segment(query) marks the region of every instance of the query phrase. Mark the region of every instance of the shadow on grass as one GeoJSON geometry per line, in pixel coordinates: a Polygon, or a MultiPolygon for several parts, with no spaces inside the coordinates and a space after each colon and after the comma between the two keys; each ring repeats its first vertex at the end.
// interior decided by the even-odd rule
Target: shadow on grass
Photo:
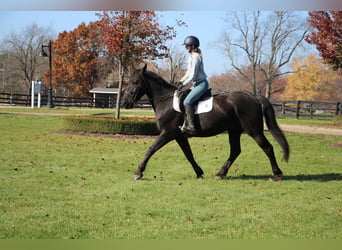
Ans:
{"type": "MultiPolygon", "coordinates": [[[[322,182],[337,181],[341,181],[342,179],[342,175],[338,173],[328,173],[326,174],[311,174],[303,175],[305,174],[293,175],[286,175],[281,178],[282,181],[290,180],[303,181],[313,181],[322,182]]],[[[263,180],[273,178],[272,176],[266,175],[242,175],[238,176],[230,176],[226,179],[231,180],[263,180]]]]}
{"type": "Polygon", "coordinates": [[[91,116],[100,116],[113,115],[113,113],[98,113],[94,114],[89,115],[91,116]]]}

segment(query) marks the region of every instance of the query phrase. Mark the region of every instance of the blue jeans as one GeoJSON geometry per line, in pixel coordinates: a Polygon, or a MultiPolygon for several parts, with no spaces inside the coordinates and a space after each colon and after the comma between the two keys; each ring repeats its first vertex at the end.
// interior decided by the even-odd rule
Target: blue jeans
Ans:
{"type": "Polygon", "coordinates": [[[196,83],[191,88],[191,90],[187,97],[185,99],[183,103],[185,105],[191,104],[189,105],[191,105],[201,97],[208,89],[208,82],[207,80],[203,80],[203,81],[196,83]]]}

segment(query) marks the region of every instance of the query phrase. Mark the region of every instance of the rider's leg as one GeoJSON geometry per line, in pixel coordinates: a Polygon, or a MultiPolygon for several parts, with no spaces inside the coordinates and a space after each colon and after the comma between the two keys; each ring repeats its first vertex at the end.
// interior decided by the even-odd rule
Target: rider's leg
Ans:
{"type": "Polygon", "coordinates": [[[182,132],[186,132],[192,134],[196,133],[195,118],[194,113],[195,111],[192,105],[196,100],[197,100],[207,91],[208,87],[208,83],[207,81],[203,81],[199,83],[194,85],[191,89],[191,91],[185,99],[183,103],[185,108],[185,111],[188,123],[188,127],[183,127],[182,132]]]}

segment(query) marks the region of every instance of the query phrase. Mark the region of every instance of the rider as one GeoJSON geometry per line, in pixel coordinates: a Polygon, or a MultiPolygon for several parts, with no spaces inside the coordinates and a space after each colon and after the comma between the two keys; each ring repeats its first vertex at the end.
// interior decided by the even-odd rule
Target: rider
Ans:
{"type": "Polygon", "coordinates": [[[199,50],[200,43],[198,38],[194,36],[189,36],[185,38],[184,43],[186,49],[190,54],[186,73],[180,81],[180,87],[191,83],[192,85],[190,92],[183,102],[188,122],[188,126],[184,126],[181,128],[182,132],[192,134],[196,134],[195,120],[194,115],[194,107],[191,105],[200,98],[208,89],[208,85],[207,76],[204,70],[202,54],[200,48],[199,50]]]}

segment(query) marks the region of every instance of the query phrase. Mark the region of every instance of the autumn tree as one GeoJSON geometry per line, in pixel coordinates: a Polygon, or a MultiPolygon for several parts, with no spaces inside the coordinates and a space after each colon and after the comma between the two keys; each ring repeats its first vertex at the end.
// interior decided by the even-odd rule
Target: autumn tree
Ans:
{"type": "Polygon", "coordinates": [[[157,17],[154,11],[106,11],[102,13],[96,13],[100,20],[96,22],[102,30],[102,37],[101,41],[104,45],[106,49],[106,54],[110,56],[118,63],[119,71],[119,92],[117,97],[115,118],[118,119],[120,115],[120,106],[122,86],[124,77],[129,66],[138,63],[147,58],[151,59],[167,57],[167,49],[165,45],[166,41],[175,37],[175,31],[173,27],[167,26],[165,28],[161,27],[157,21],[157,17]]]}
{"type": "MultiPolygon", "coordinates": [[[[244,91],[250,91],[251,89],[249,82],[245,77],[235,70],[232,70],[223,74],[210,77],[209,80],[210,84],[215,92],[244,91]]],[[[286,80],[282,77],[278,77],[273,83],[273,87],[272,98],[273,99],[279,98],[279,96],[284,90],[286,84],[286,80]]],[[[259,69],[255,75],[256,82],[258,83],[256,87],[257,89],[257,93],[265,93],[266,89],[267,83],[266,84],[267,79],[263,73],[259,69]]],[[[244,75],[249,75],[252,70],[252,66],[245,66],[240,69],[244,75]]],[[[261,65],[262,67],[266,67],[265,65],[261,65]]]]}
{"type": "MultiPolygon", "coordinates": [[[[64,95],[75,96],[85,96],[89,95],[89,90],[98,82],[101,75],[109,72],[103,72],[100,61],[104,59],[99,56],[103,49],[99,43],[100,35],[100,31],[98,27],[95,23],[91,22],[87,25],[83,22],[75,29],[69,32],[65,31],[59,34],[57,40],[53,42],[52,48],[53,62],[52,61],[53,73],[53,82],[54,88],[64,95]]],[[[48,79],[49,75],[49,69],[45,74],[45,78],[48,79]]]]}
{"type": "Polygon", "coordinates": [[[249,90],[249,85],[245,81],[241,82],[240,79],[240,75],[234,71],[229,71],[229,72],[218,75],[214,75],[209,78],[208,80],[212,89],[214,93],[226,92],[235,91],[240,91],[249,90]]]}
{"type": "Polygon", "coordinates": [[[254,94],[264,94],[268,99],[273,94],[277,92],[272,86],[276,79],[289,72],[282,70],[289,62],[292,57],[294,52],[303,40],[306,33],[306,28],[303,22],[297,17],[286,11],[277,11],[269,13],[264,13],[257,11],[255,12],[235,12],[227,18],[226,22],[227,26],[223,39],[223,50],[226,54],[231,62],[232,67],[249,83],[251,90],[254,94]],[[265,77],[266,88],[264,93],[259,93],[260,89],[258,79],[258,72],[261,72],[265,77]],[[250,70],[246,71],[242,70],[247,65],[250,70]]]}
{"type": "Polygon", "coordinates": [[[324,61],[332,66],[334,70],[339,70],[341,74],[342,66],[342,11],[314,11],[309,13],[308,21],[312,29],[305,39],[309,43],[315,45],[320,54],[324,61]]]}
{"type": "Polygon", "coordinates": [[[339,101],[342,95],[341,89],[339,89],[338,84],[340,84],[339,78],[337,74],[321,61],[316,55],[311,55],[304,58],[300,57],[294,58],[291,66],[293,71],[297,73],[287,75],[287,81],[288,81],[285,92],[282,99],[291,99],[309,101],[330,101],[334,100],[339,101]]]}

